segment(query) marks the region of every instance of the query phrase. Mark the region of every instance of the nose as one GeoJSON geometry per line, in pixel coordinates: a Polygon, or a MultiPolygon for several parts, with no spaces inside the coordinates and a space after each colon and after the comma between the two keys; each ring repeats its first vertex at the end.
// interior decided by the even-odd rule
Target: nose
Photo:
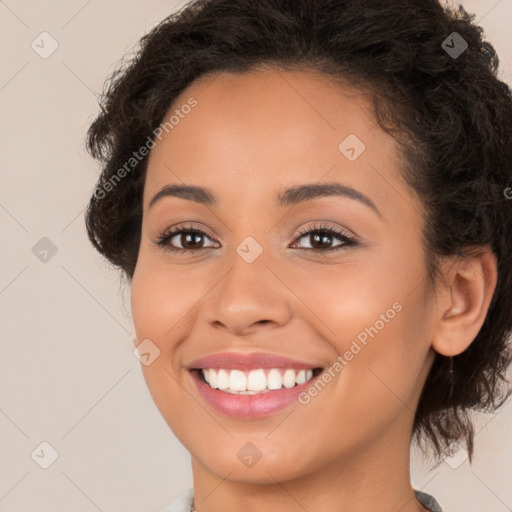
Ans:
{"type": "Polygon", "coordinates": [[[290,291],[267,265],[263,257],[249,264],[237,255],[233,260],[233,264],[213,289],[203,311],[207,321],[213,327],[238,336],[249,335],[263,329],[270,329],[284,326],[290,319],[291,313],[290,291]]]}

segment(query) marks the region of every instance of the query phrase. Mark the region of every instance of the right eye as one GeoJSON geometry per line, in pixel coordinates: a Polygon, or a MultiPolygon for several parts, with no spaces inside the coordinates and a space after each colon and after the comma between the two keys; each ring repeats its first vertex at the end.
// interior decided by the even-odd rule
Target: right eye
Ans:
{"type": "Polygon", "coordinates": [[[193,227],[187,226],[174,226],[159,235],[156,244],[160,247],[167,251],[183,253],[192,251],[192,252],[204,249],[208,247],[200,247],[201,240],[205,238],[211,240],[210,236],[203,231],[193,227]],[[182,247],[175,247],[175,243],[179,243],[182,247]]]}

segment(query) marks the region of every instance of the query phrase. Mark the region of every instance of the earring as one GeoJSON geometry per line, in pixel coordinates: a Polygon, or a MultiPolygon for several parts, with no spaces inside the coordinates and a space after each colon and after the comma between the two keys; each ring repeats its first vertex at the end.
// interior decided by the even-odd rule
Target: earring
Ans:
{"type": "Polygon", "coordinates": [[[448,370],[449,376],[450,385],[449,390],[449,395],[448,400],[451,401],[453,395],[454,381],[453,374],[454,376],[453,365],[453,358],[454,357],[450,356],[450,360],[449,371],[448,370]]]}

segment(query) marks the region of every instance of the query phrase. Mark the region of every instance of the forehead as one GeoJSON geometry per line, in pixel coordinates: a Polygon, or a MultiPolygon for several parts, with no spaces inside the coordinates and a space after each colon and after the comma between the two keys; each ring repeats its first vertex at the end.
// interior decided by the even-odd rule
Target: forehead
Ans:
{"type": "Polygon", "coordinates": [[[384,196],[381,180],[372,166],[377,163],[383,173],[397,173],[396,145],[393,139],[379,128],[374,119],[371,100],[367,94],[356,88],[336,83],[318,72],[259,69],[244,73],[220,73],[203,76],[186,88],[174,102],[164,118],[164,122],[173,114],[175,121],[171,130],[163,133],[150,155],[145,192],[145,206],[155,193],[167,184],[184,182],[209,187],[232,201],[249,201],[268,194],[275,198],[276,192],[292,184],[318,182],[322,180],[341,182],[348,186],[357,186],[375,197],[384,196]],[[340,149],[340,143],[355,136],[364,146],[364,152],[355,160],[350,162],[340,149]],[[197,102],[193,108],[184,108],[192,99],[197,102]]]}

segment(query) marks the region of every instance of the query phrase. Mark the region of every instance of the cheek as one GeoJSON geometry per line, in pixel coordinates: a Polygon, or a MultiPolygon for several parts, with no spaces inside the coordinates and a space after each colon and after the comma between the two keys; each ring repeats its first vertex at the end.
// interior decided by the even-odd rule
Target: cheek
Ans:
{"type": "Polygon", "coordinates": [[[179,282],[173,281],[172,286],[167,278],[150,262],[140,256],[133,277],[131,287],[131,310],[137,343],[150,343],[152,354],[159,354],[149,365],[141,364],[141,368],[150,391],[156,403],[160,407],[158,398],[159,390],[166,389],[167,399],[172,399],[176,386],[172,385],[173,380],[170,375],[175,375],[178,370],[177,364],[178,360],[174,355],[179,344],[179,340],[176,336],[177,331],[175,327],[180,317],[183,317],[183,301],[179,299],[181,293],[179,282]]]}
{"type": "Polygon", "coordinates": [[[133,320],[138,340],[148,338],[159,344],[166,344],[161,349],[170,350],[168,344],[174,339],[176,333],[183,329],[182,322],[187,323],[190,315],[193,311],[193,305],[197,302],[200,291],[190,284],[194,282],[189,271],[170,271],[153,259],[142,256],[139,260],[133,276],[131,290],[131,308],[133,320]]]}
{"type": "Polygon", "coordinates": [[[175,411],[188,411],[190,406],[179,382],[180,378],[179,355],[181,335],[187,322],[186,309],[191,309],[184,297],[188,292],[184,282],[180,282],[179,275],[172,275],[172,283],[170,277],[160,271],[157,266],[140,257],[132,280],[131,293],[131,310],[138,344],[148,339],[159,349],[159,356],[149,365],[141,364],[141,369],[148,389],[156,406],[171,429],[181,439],[186,439],[186,433],[180,432],[184,425],[200,424],[202,418],[197,417],[188,419],[186,414],[177,415],[175,411]]]}
{"type": "Polygon", "coordinates": [[[354,261],[335,266],[319,266],[308,272],[307,279],[295,282],[294,291],[300,297],[307,297],[307,305],[316,314],[308,316],[332,349],[332,370],[336,399],[344,404],[342,415],[347,413],[347,407],[352,408],[352,413],[367,416],[376,421],[383,421],[397,414],[405,402],[410,409],[414,410],[417,395],[423,384],[424,368],[431,342],[429,322],[431,299],[424,285],[425,270],[419,244],[417,248],[410,246],[405,251],[380,251],[380,257],[364,262],[354,261]],[[340,363],[334,367],[335,360],[340,363]]]}

